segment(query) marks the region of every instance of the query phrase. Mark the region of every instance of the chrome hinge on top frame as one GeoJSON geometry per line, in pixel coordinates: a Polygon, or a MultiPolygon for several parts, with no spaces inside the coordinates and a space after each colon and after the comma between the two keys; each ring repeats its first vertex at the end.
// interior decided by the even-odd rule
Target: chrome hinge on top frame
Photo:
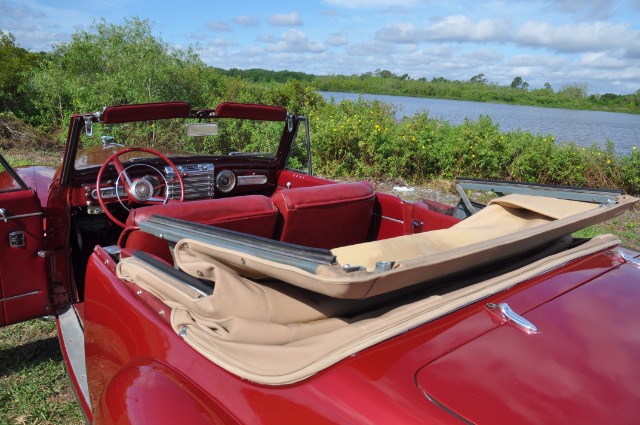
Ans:
{"type": "Polygon", "coordinates": [[[500,303],[496,304],[492,303],[487,303],[487,307],[489,311],[497,316],[505,322],[510,322],[519,329],[529,334],[539,333],[537,327],[532,323],[512,310],[510,306],[506,303],[500,303]]]}
{"type": "Polygon", "coordinates": [[[293,114],[287,113],[287,114],[286,118],[288,131],[291,132],[293,131],[294,121],[294,116],[293,114]]]}

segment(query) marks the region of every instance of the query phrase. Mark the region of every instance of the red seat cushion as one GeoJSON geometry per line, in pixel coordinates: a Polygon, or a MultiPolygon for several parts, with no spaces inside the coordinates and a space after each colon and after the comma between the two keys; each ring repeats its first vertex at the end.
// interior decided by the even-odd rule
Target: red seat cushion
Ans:
{"type": "Polygon", "coordinates": [[[126,223],[129,227],[121,235],[119,246],[131,250],[139,249],[159,257],[167,261],[172,262],[167,243],[154,236],[139,230],[136,226],[156,214],[219,227],[269,238],[273,237],[278,215],[278,211],[269,198],[261,195],[250,195],[230,198],[208,199],[188,202],[149,206],[133,209],[128,216],[126,223]]]}
{"type": "Polygon", "coordinates": [[[372,186],[369,182],[355,182],[289,189],[284,189],[272,195],[271,199],[278,209],[280,214],[275,237],[285,242],[327,249],[359,243],[366,241],[369,230],[375,199],[375,193],[372,186]]]}

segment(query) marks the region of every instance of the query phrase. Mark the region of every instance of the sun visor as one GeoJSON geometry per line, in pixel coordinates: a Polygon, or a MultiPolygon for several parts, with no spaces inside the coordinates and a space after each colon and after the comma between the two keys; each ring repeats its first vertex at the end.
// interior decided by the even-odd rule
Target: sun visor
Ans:
{"type": "Polygon", "coordinates": [[[189,103],[183,102],[167,102],[163,103],[136,104],[107,107],[102,114],[102,123],[107,124],[141,121],[176,118],[189,118],[191,109],[189,103]]]}
{"type": "Polygon", "coordinates": [[[248,119],[268,121],[284,121],[287,115],[287,110],[283,107],[253,104],[249,104],[229,102],[223,102],[216,107],[215,116],[221,118],[227,118],[248,119]]]}

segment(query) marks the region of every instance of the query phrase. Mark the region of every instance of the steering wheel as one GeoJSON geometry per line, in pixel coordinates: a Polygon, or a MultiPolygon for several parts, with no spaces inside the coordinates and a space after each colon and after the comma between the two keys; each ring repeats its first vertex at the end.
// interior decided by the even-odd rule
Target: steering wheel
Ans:
{"type": "Polygon", "coordinates": [[[103,174],[108,165],[113,162],[115,168],[118,174],[115,184],[115,195],[122,206],[128,211],[137,206],[164,204],[169,201],[168,185],[175,181],[179,182],[180,192],[179,199],[171,201],[184,202],[184,186],[182,178],[175,164],[166,156],[150,148],[126,148],[115,153],[105,160],[99,169],[96,186],[97,198],[100,206],[111,221],[121,227],[126,228],[125,224],[113,215],[107,208],[101,191],[103,174]],[[124,167],[120,159],[122,155],[132,152],[145,152],[158,157],[171,167],[176,177],[168,181],[162,172],[155,167],[145,163],[135,164],[124,167]],[[131,179],[130,170],[143,167],[153,169],[154,175],[150,178],[148,176],[131,179]],[[120,187],[124,187],[125,199],[121,197],[120,187]]]}

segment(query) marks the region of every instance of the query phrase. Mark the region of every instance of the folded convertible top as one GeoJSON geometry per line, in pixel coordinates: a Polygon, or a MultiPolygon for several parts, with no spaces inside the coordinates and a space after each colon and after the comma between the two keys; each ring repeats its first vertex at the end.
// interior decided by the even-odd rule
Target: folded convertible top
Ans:
{"type": "MultiPolygon", "coordinates": [[[[265,249],[256,249],[256,245],[246,239],[234,241],[234,237],[210,237],[182,232],[186,237],[176,243],[174,250],[176,265],[189,274],[202,278],[210,278],[210,260],[220,261],[246,277],[276,279],[318,293],[336,298],[367,298],[454,274],[529,251],[575,231],[617,216],[632,206],[638,199],[621,195],[612,203],[605,205],[525,195],[510,195],[492,200],[487,207],[451,228],[336,248],[331,251],[308,249],[259,238],[265,249]]],[[[156,229],[157,236],[163,229],[156,229]]]]}
{"type": "Polygon", "coordinates": [[[171,307],[171,327],[193,348],[219,366],[241,378],[267,385],[290,384],[304,379],[366,348],[544,273],[570,261],[616,246],[621,242],[614,236],[598,236],[587,242],[549,253],[542,246],[580,228],[614,217],[633,205],[638,199],[622,196],[607,205],[525,196],[507,196],[494,201],[480,212],[448,229],[326,250],[307,249],[262,238],[240,237],[232,232],[160,218],[151,219],[148,230],[177,242],[174,251],[177,266],[197,279],[205,279],[215,287],[210,295],[194,289],[200,284],[146,260],[144,255],[123,258],[117,266],[118,276],[151,293],[171,307]],[[526,264],[515,262],[514,269],[493,277],[480,274],[469,278],[449,275],[533,250],[540,255],[526,264]],[[427,282],[421,290],[400,296],[392,291],[427,282]],[[390,269],[375,266],[380,262],[392,265],[390,269]]]}

